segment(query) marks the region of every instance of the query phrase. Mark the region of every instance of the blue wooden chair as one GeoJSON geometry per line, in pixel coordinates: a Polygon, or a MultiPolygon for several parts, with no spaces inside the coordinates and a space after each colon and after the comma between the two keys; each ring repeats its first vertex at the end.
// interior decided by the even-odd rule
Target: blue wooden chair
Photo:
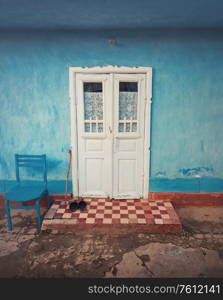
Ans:
{"type": "Polygon", "coordinates": [[[7,219],[8,226],[8,230],[13,230],[11,218],[10,209],[36,209],[37,215],[37,224],[39,233],[41,229],[41,223],[42,223],[40,211],[40,201],[43,196],[46,196],[48,209],[50,207],[51,201],[48,193],[47,184],[47,176],[46,159],[46,155],[23,155],[15,154],[16,177],[17,183],[14,187],[9,190],[4,196],[5,207],[7,219]],[[33,170],[37,169],[42,173],[43,177],[43,182],[35,182],[31,184],[27,185],[28,184],[21,180],[20,175],[20,167],[30,168],[33,170]],[[11,201],[16,202],[22,203],[22,205],[15,206],[10,204],[11,201]],[[28,205],[27,202],[32,200],[36,201],[34,205],[28,205]]]}

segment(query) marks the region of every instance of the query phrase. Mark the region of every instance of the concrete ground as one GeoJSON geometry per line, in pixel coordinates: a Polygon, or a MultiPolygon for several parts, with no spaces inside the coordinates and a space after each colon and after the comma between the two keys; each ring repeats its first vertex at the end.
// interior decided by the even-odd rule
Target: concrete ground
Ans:
{"type": "Polygon", "coordinates": [[[0,209],[0,277],[9,277],[13,278],[24,277],[129,277],[137,278],[150,277],[223,277],[223,207],[212,208],[208,207],[204,208],[193,207],[176,209],[184,228],[183,233],[173,234],[148,234],[144,233],[126,234],[111,233],[103,234],[83,234],[81,232],[62,234],[45,233],[37,234],[35,212],[18,210],[13,213],[14,231],[7,232],[4,211],[0,209]]]}

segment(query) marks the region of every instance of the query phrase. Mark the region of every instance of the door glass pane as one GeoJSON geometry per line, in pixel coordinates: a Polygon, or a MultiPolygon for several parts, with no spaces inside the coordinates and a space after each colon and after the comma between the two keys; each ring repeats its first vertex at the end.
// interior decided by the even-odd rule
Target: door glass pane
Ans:
{"type": "Polygon", "coordinates": [[[138,123],[134,122],[132,124],[132,132],[136,132],[137,130],[137,124],[138,123]]]}
{"type": "Polygon", "coordinates": [[[103,132],[103,123],[98,123],[98,132],[103,132]]]}
{"type": "Polygon", "coordinates": [[[85,128],[85,132],[103,132],[103,97],[102,82],[85,82],[84,85],[84,112],[85,128]],[[100,126],[98,126],[98,121],[100,121],[100,126]]]}
{"type": "Polygon", "coordinates": [[[124,124],[123,123],[119,123],[119,132],[124,132],[124,124]]]}
{"type": "Polygon", "coordinates": [[[90,123],[85,123],[85,132],[90,132],[90,123]]]}
{"type": "Polygon", "coordinates": [[[136,132],[137,130],[137,115],[138,93],[138,82],[119,82],[119,132],[136,132]]]}
{"type": "Polygon", "coordinates": [[[126,132],[130,132],[131,130],[130,131],[131,127],[131,124],[130,123],[126,123],[126,132]]]}
{"type": "Polygon", "coordinates": [[[96,123],[92,123],[92,132],[96,132],[96,123]]]}

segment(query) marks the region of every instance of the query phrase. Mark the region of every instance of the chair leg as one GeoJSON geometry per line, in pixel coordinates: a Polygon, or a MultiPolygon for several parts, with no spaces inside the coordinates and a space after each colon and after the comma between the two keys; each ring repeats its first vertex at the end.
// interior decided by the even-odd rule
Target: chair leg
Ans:
{"type": "Polygon", "coordinates": [[[13,228],[11,219],[10,208],[9,203],[6,199],[5,202],[5,208],[7,219],[7,226],[9,231],[12,231],[13,228]]]}
{"type": "Polygon", "coordinates": [[[37,222],[38,232],[42,231],[41,230],[41,225],[42,221],[41,221],[40,206],[40,199],[38,199],[37,201],[36,199],[36,204],[37,218],[37,222]]]}
{"type": "Polygon", "coordinates": [[[52,203],[51,199],[48,193],[46,197],[47,199],[47,208],[51,208],[50,207],[52,203]]]}

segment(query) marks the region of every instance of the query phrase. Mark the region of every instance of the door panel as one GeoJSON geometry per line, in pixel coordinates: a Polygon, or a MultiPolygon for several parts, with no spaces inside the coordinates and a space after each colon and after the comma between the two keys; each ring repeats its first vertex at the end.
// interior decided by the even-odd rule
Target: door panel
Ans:
{"type": "Polygon", "coordinates": [[[124,196],[125,194],[129,195],[130,194],[135,193],[136,189],[135,172],[136,174],[136,160],[134,159],[118,159],[118,178],[119,176],[118,184],[119,184],[118,188],[118,192],[122,195],[124,196]]]}
{"type": "Polygon", "coordinates": [[[143,191],[143,148],[144,130],[145,81],[145,75],[141,74],[114,74],[114,134],[113,177],[113,198],[121,199],[136,198],[142,197],[143,191]]]}
{"type": "Polygon", "coordinates": [[[83,197],[89,196],[90,197],[105,197],[109,196],[109,187],[111,186],[111,182],[109,182],[110,175],[110,171],[108,167],[108,156],[111,147],[106,126],[108,122],[108,108],[107,101],[109,97],[109,75],[85,75],[81,74],[76,77],[77,97],[77,116],[78,138],[78,159],[79,181],[79,195],[83,197]]]}
{"type": "Polygon", "coordinates": [[[89,157],[85,159],[85,163],[86,171],[85,169],[86,179],[86,191],[90,192],[91,193],[96,192],[94,193],[100,194],[102,193],[104,185],[103,171],[104,163],[104,159],[102,158],[89,158],[89,157]]]}

